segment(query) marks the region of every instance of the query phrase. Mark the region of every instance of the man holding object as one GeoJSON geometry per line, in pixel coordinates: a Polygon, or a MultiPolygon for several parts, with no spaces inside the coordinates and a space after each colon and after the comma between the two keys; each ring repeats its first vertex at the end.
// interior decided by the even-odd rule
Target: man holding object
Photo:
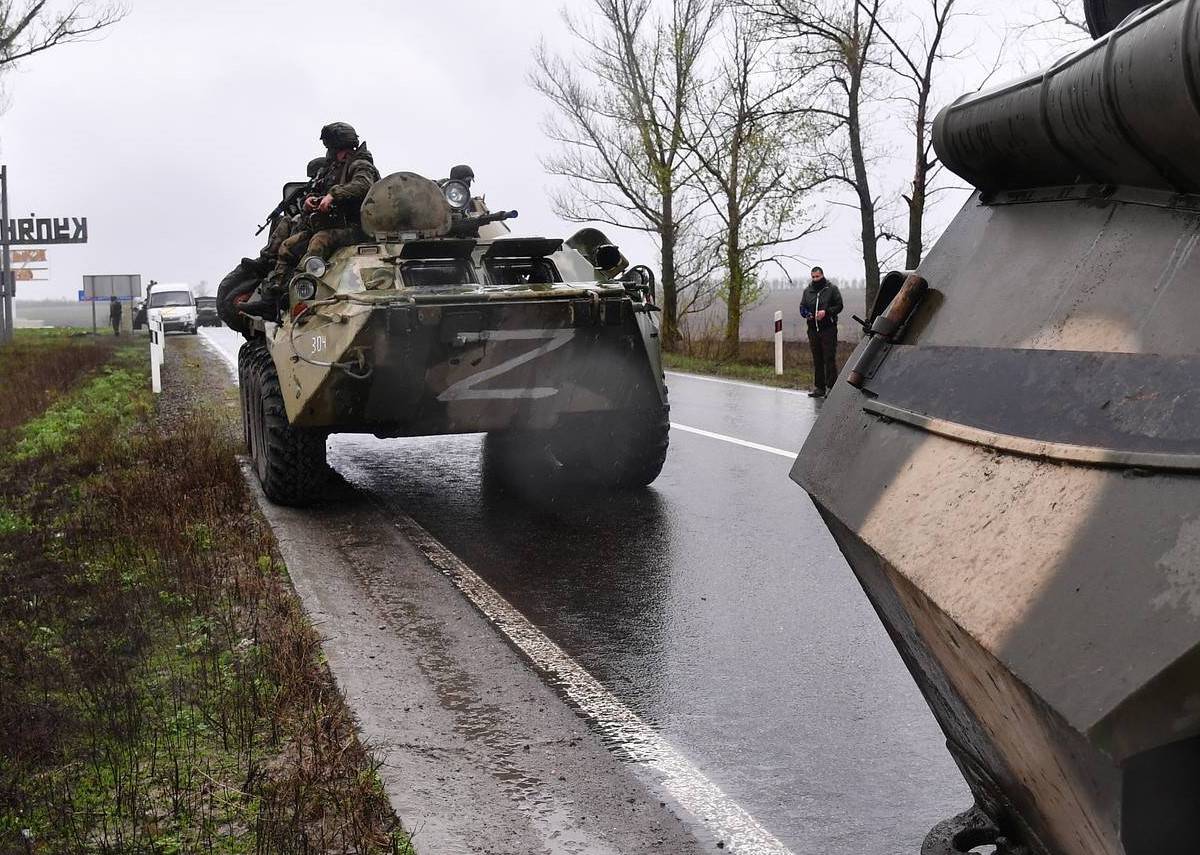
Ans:
{"type": "Polygon", "coordinates": [[[814,387],[809,393],[809,397],[822,398],[837,379],[837,318],[843,308],[843,300],[838,287],[825,278],[822,268],[814,267],[811,272],[811,281],[803,293],[800,314],[807,320],[807,333],[810,345],[814,370],[814,387]]]}

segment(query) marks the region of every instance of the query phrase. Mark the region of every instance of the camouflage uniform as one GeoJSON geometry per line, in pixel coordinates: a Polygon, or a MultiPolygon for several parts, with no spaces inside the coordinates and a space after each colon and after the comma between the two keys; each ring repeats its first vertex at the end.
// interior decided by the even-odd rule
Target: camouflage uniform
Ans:
{"type": "Polygon", "coordinates": [[[334,207],[328,213],[314,212],[303,214],[304,223],[302,228],[283,241],[278,252],[276,274],[285,275],[306,255],[317,255],[326,260],[338,249],[364,239],[360,224],[360,207],[367,193],[380,176],[365,143],[359,142],[353,128],[342,123],[333,123],[322,130],[322,140],[330,144],[329,164],[319,189],[333,198],[334,207]],[[349,152],[345,159],[337,159],[339,150],[349,152]]]}
{"type": "MultiPolygon", "coordinates": [[[[280,250],[287,239],[304,231],[311,236],[311,232],[305,227],[306,215],[302,210],[297,214],[282,216],[270,232],[267,244],[260,252],[259,259],[266,264],[272,264],[278,261],[280,250]]],[[[330,159],[326,157],[319,157],[310,161],[307,167],[307,178],[316,181],[313,193],[324,195],[327,189],[322,178],[330,159]]]]}

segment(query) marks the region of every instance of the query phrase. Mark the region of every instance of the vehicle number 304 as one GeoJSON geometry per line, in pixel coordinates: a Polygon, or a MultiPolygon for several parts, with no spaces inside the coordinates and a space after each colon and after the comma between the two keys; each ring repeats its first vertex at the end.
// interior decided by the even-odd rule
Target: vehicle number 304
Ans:
{"type": "Polygon", "coordinates": [[[314,335],[312,338],[312,353],[315,354],[325,351],[327,347],[327,340],[325,336],[321,335],[314,335]]]}

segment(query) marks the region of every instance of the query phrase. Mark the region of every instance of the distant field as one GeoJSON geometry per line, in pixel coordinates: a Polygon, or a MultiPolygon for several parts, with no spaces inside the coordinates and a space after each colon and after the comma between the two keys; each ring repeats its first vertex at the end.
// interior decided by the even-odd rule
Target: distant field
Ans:
{"type": "MultiPolygon", "coordinates": [[[[81,327],[91,328],[92,323],[92,308],[90,304],[71,301],[28,301],[18,300],[15,305],[16,326],[81,327]]],[[[106,327],[108,315],[107,305],[96,304],[96,316],[97,328],[106,327]]],[[[125,317],[125,324],[128,329],[129,318],[125,317]]],[[[126,316],[130,310],[127,304],[126,316]]]]}
{"type": "MultiPolygon", "coordinates": [[[[744,314],[741,326],[742,338],[747,341],[772,339],[774,331],[774,313],[778,310],[784,312],[784,329],[785,339],[790,341],[803,339],[805,334],[802,320],[799,314],[799,306],[802,289],[769,291],[762,302],[744,314]]],[[[725,318],[725,307],[723,303],[717,302],[705,312],[689,319],[694,338],[719,337],[725,318]],[[707,327],[709,334],[704,334],[707,327]]],[[[841,326],[843,339],[851,334],[854,323],[851,319],[852,314],[865,315],[865,291],[861,289],[843,289],[842,293],[845,306],[841,326]]]]}

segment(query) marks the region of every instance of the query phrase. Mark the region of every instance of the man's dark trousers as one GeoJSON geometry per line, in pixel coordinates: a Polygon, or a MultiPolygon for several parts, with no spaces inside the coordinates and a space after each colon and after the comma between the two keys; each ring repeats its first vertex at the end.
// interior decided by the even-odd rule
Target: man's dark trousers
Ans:
{"type": "Polygon", "coordinates": [[[814,329],[814,325],[810,324],[807,329],[814,369],[814,387],[818,390],[825,390],[830,389],[836,380],[838,372],[836,363],[837,351],[837,325],[831,325],[823,329],[814,329]]]}

